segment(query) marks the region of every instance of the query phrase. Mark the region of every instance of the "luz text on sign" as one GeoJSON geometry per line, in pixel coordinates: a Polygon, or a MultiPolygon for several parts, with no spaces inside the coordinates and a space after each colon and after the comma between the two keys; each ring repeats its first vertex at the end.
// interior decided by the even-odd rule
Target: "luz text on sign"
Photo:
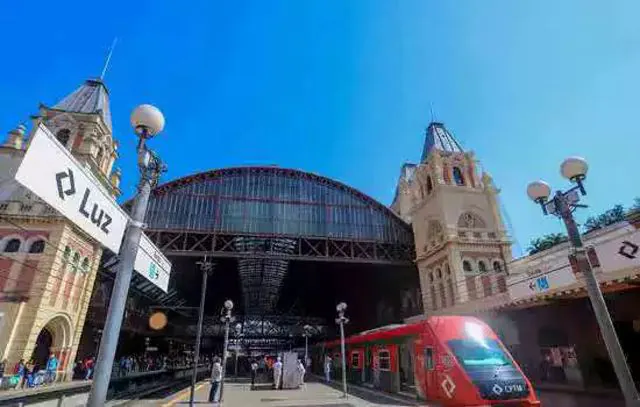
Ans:
{"type": "Polygon", "coordinates": [[[64,146],[60,144],[46,127],[39,125],[33,136],[15,177],[18,182],[30,190],[101,244],[115,253],[119,252],[128,219],[127,215],[117,204],[113,198],[89,170],[83,167],[64,146]]]}

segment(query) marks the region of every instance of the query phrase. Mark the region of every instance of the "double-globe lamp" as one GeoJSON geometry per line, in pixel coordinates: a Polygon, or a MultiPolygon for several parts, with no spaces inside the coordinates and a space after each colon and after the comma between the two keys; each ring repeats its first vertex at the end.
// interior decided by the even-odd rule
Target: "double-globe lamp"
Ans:
{"type": "Polygon", "coordinates": [[[563,161],[560,168],[561,175],[576,185],[564,192],[558,190],[550,200],[551,192],[550,186],[545,181],[536,181],[529,184],[527,188],[527,196],[540,205],[544,214],[552,214],[562,219],[565,225],[572,250],[571,256],[575,258],[578,272],[583,277],[593,310],[603,338],[627,406],[640,406],[639,396],[624,353],[621,346],[597,279],[594,273],[587,255],[578,226],[573,216],[573,209],[586,206],[578,203],[581,195],[587,195],[583,184],[589,167],[586,160],[580,157],[570,157],[563,161]]]}

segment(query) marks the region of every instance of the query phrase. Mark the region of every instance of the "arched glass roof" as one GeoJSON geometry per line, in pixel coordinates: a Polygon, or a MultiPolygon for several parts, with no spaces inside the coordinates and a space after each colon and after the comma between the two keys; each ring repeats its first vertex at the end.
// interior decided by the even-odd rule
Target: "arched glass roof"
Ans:
{"type": "Polygon", "coordinates": [[[149,229],[217,233],[233,233],[253,235],[322,237],[414,245],[411,227],[385,206],[364,194],[339,182],[313,174],[300,171],[275,167],[237,167],[200,173],[163,184],[154,189],[149,204],[146,221],[149,229]]]}

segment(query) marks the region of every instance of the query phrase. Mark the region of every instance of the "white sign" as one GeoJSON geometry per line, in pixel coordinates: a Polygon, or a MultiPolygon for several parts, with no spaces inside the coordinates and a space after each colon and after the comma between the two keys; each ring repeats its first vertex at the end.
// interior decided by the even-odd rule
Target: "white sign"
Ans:
{"type": "Polygon", "coordinates": [[[136,255],[134,266],[134,270],[165,292],[168,292],[169,279],[172,266],[170,262],[147,236],[143,233],[140,240],[138,251],[136,255]]]}
{"type": "MultiPolygon", "coordinates": [[[[510,281],[509,294],[512,300],[517,300],[522,299],[575,283],[577,280],[569,264],[566,266],[548,273],[543,273],[527,278],[522,275],[515,276],[514,281],[510,281]]],[[[566,261],[568,262],[568,257],[566,261]]]]}
{"type": "Polygon", "coordinates": [[[631,226],[630,233],[604,243],[597,245],[595,249],[603,272],[610,272],[640,265],[640,230],[637,230],[631,226]]]}
{"type": "Polygon", "coordinates": [[[104,246],[118,254],[129,217],[89,170],[85,169],[64,146],[60,144],[46,127],[40,125],[36,130],[15,177],[18,182],[30,190],[104,246]]]}

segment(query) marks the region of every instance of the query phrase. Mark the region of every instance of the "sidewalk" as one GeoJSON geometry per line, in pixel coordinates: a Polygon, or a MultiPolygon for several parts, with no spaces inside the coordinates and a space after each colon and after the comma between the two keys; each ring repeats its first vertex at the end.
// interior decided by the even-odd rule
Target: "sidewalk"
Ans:
{"type": "MultiPolygon", "coordinates": [[[[341,384],[335,383],[330,386],[314,381],[306,384],[305,388],[292,390],[251,390],[249,384],[243,383],[225,383],[223,407],[259,407],[263,406],[276,407],[376,407],[380,406],[389,407],[404,407],[420,405],[415,401],[406,400],[379,392],[353,386],[349,386],[349,395],[347,399],[342,398],[342,391],[337,389],[341,384]]],[[[189,405],[189,388],[165,400],[163,404],[155,404],[164,407],[173,407],[189,405]]],[[[210,387],[209,383],[201,382],[196,388],[196,399],[198,405],[214,405],[206,402],[210,387]]],[[[135,405],[149,405],[147,402],[135,405]]]]}

